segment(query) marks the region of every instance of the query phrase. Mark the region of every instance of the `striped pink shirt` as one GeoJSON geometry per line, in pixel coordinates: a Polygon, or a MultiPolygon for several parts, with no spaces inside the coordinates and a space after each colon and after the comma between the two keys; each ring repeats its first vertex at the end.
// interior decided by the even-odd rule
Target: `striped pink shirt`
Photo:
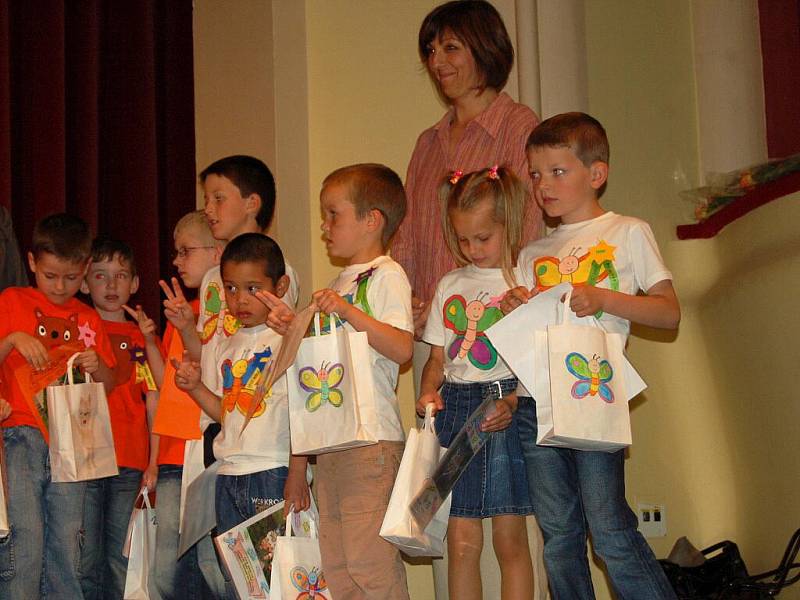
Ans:
{"type": "Polygon", "coordinates": [[[425,301],[431,300],[439,279],[457,266],[445,243],[441,225],[438,189],[445,176],[458,169],[468,172],[497,165],[510,167],[529,189],[525,218],[523,244],[541,236],[542,216],[533,196],[525,151],[525,144],[530,133],[539,121],[537,115],[528,107],[515,102],[505,93],[500,93],[487,109],[469,123],[452,156],[448,156],[450,129],[449,125],[453,117],[453,109],[447,112],[439,122],[420,135],[409,163],[406,182],[407,214],[392,243],[392,256],[405,269],[415,296],[425,301]]]}

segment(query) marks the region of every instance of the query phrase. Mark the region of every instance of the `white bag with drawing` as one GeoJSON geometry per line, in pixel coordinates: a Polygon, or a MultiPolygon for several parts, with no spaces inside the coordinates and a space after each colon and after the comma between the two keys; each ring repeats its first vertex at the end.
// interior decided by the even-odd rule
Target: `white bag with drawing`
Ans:
{"type": "Polygon", "coordinates": [[[322,568],[320,549],[315,519],[303,518],[304,513],[289,513],[286,520],[285,536],[279,536],[275,542],[270,583],[269,600],[295,600],[299,598],[333,598],[327,588],[327,583],[322,568]],[[308,531],[297,531],[293,536],[293,530],[299,521],[308,531]]]}
{"type": "Polygon", "coordinates": [[[52,482],[77,482],[117,475],[118,470],[108,407],[104,385],[93,381],[89,374],[85,373],[86,383],[74,383],[73,362],[78,354],[74,354],[67,362],[67,385],[49,385],[46,390],[47,396],[50,465],[52,482]]]}
{"type": "Polygon", "coordinates": [[[302,340],[293,365],[286,372],[292,450],[293,454],[318,454],[376,443],[377,414],[375,404],[368,340],[366,332],[348,332],[344,326],[334,326],[338,318],[335,314],[330,316],[330,333],[321,335],[319,312],[313,319],[315,335],[302,340]]]}
{"type": "Polygon", "coordinates": [[[423,424],[420,429],[412,428],[409,433],[404,452],[380,532],[381,536],[409,556],[426,556],[441,557],[444,551],[444,539],[446,535],[451,503],[451,494],[446,498],[424,530],[420,529],[410,510],[410,504],[422,488],[426,480],[431,477],[446,449],[442,448],[435,432],[432,411],[432,405],[428,404],[423,424]]]}
{"type": "Polygon", "coordinates": [[[537,444],[564,447],[580,450],[591,450],[612,452],[631,445],[631,433],[628,400],[643,389],[644,385],[634,390],[625,381],[631,370],[624,355],[625,336],[615,333],[607,333],[597,321],[595,326],[568,323],[571,291],[563,303],[561,324],[547,326],[547,331],[536,331],[534,336],[535,352],[535,395],[538,427],[537,444]]]}

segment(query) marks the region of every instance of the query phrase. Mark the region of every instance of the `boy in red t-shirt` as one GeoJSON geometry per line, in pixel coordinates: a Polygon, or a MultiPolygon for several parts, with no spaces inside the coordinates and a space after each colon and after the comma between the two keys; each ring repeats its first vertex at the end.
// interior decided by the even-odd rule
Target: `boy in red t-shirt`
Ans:
{"type": "Polygon", "coordinates": [[[8,485],[7,505],[11,534],[0,545],[0,564],[5,565],[0,584],[0,597],[19,598],[36,598],[43,594],[55,598],[82,598],[78,569],[81,559],[86,482],[54,483],[50,477],[47,421],[46,386],[59,380],[65,374],[67,358],[79,352],[74,364],[105,385],[107,393],[113,389],[115,357],[100,317],[94,310],[74,298],[86,273],[91,245],[91,233],[85,222],[70,214],[53,214],[39,221],[34,228],[32,248],[27,257],[29,266],[35,277],[36,287],[18,287],[5,289],[0,295],[0,394],[10,404],[11,414],[2,422],[8,485]]]}
{"type": "MultiPolygon", "coordinates": [[[[126,319],[126,309],[136,316],[137,312],[127,307],[130,297],[138,290],[139,282],[133,251],[127,243],[104,236],[94,239],[89,267],[81,291],[90,295],[93,306],[102,318],[116,357],[114,372],[115,388],[108,397],[109,410],[119,472],[116,476],[90,481],[87,488],[84,525],[85,537],[81,568],[82,573],[81,584],[86,598],[107,597],[121,598],[124,593],[128,559],[122,553],[131,512],[141,487],[155,490],[157,475],[156,455],[158,442],[152,443],[148,424],[157,404],[157,388],[145,355],[145,339],[137,322],[126,319]]],[[[155,331],[151,331],[147,339],[157,344],[155,331]]]]}

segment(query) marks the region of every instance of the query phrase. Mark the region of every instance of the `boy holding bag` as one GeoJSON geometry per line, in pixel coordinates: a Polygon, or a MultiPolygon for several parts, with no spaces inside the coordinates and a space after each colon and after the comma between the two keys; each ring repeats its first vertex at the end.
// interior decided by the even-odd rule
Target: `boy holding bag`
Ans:
{"type": "MultiPolygon", "coordinates": [[[[677,328],[681,314],[672,283],[672,277],[663,262],[650,227],[641,220],[605,211],[598,202],[608,179],[609,146],[605,131],[598,121],[584,113],[565,113],[543,121],[532,133],[526,147],[536,200],[549,217],[561,220],[557,228],[546,237],[529,244],[520,254],[519,263],[526,286],[511,289],[500,304],[506,314],[538,293],[566,281],[573,285],[569,307],[579,318],[595,315],[606,332],[628,335],[631,322],[667,329],[677,328]]],[[[594,598],[586,550],[587,533],[591,531],[594,550],[605,564],[615,592],[622,598],[674,599],[675,595],[643,536],[637,530],[637,519],[625,500],[624,469],[624,449],[615,452],[585,451],[536,445],[537,423],[534,398],[519,397],[520,436],[527,465],[530,495],[544,538],[544,560],[553,599],[576,599],[594,598]]]]}
{"type": "Polygon", "coordinates": [[[73,353],[80,352],[73,363],[105,385],[107,394],[113,387],[114,354],[100,317],[94,310],[75,299],[87,270],[92,239],[87,223],[69,214],[53,214],[36,223],[28,263],[35,276],[36,287],[5,289],[0,296],[0,363],[2,386],[0,393],[11,405],[11,415],[2,423],[8,474],[8,509],[11,534],[0,546],[0,597],[37,598],[41,593],[60,598],[82,598],[79,574],[86,482],[54,483],[50,478],[45,387],[64,376],[67,360],[73,353]]]}
{"type": "MultiPolygon", "coordinates": [[[[408,598],[405,570],[398,550],[379,535],[403,451],[404,439],[395,389],[400,365],[411,359],[413,326],[410,285],[401,267],[385,253],[389,242],[405,213],[405,193],[399,177],[389,168],[376,164],[359,164],[338,169],[326,177],[321,191],[322,229],[330,257],[345,261],[347,265],[330,286],[313,294],[313,301],[322,312],[337,313],[349,331],[366,331],[376,400],[378,443],[319,455],[317,459],[316,486],[320,517],[320,547],[324,575],[333,598],[365,599],[383,598],[403,600],[408,598]]],[[[267,323],[282,332],[295,315],[278,299],[268,294],[258,294],[271,308],[267,323]]]]}

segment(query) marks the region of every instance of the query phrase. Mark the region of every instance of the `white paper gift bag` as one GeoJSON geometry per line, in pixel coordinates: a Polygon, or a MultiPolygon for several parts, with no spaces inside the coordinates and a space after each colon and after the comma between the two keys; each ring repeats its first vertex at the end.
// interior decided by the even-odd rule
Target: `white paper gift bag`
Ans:
{"type": "Polygon", "coordinates": [[[580,450],[615,451],[630,445],[631,439],[629,408],[630,387],[624,382],[629,373],[624,352],[624,338],[623,334],[609,333],[599,326],[568,324],[570,293],[564,301],[561,324],[549,325],[546,332],[538,331],[534,334],[535,356],[535,393],[538,428],[537,443],[541,445],[566,447],[580,450]]]}
{"type": "Polygon", "coordinates": [[[297,352],[294,364],[286,371],[292,452],[296,454],[318,454],[376,443],[377,417],[367,336],[366,332],[349,332],[343,327],[336,327],[337,316],[330,315],[330,333],[321,336],[319,314],[314,317],[315,336],[303,339],[297,352]]]}
{"type": "Polygon", "coordinates": [[[269,596],[270,600],[295,600],[299,598],[324,598],[331,600],[332,596],[327,588],[327,583],[322,568],[319,541],[314,519],[301,520],[309,529],[307,536],[293,535],[293,523],[301,513],[297,515],[290,513],[286,520],[286,535],[277,537],[274,549],[269,596]]]}
{"type": "Polygon", "coordinates": [[[419,430],[412,428],[409,433],[404,452],[380,532],[381,537],[392,543],[409,556],[429,556],[438,557],[443,555],[451,502],[451,494],[447,497],[424,530],[420,529],[410,510],[411,502],[421,490],[426,480],[431,477],[446,449],[442,448],[435,432],[432,414],[432,405],[428,404],[423,425],[419,430]]]}
{"type": "Polygon", "coordinates": [[[53,482],[69,482],[84,481],[117,475],[118,471],[108,406],[104,385],[93,381],[87,372],[85,383],[74,383],[73,370],[74,354],[67,362],[67,385],[51,385],[47,387],[48,428],[50,440],[49,447],[51,478],[53,482]]]}
{"type": "Polygon", "coordinates": [[[148,588],[151,566],[155,560],[157,523],[155,509],[151,505],[147,488],[145,486],[141,491],[131,515],[128,534],[129,544],[127,556],[128,562],[124,593],[124,600],[149,600],[150,596],[148,588]]]}

